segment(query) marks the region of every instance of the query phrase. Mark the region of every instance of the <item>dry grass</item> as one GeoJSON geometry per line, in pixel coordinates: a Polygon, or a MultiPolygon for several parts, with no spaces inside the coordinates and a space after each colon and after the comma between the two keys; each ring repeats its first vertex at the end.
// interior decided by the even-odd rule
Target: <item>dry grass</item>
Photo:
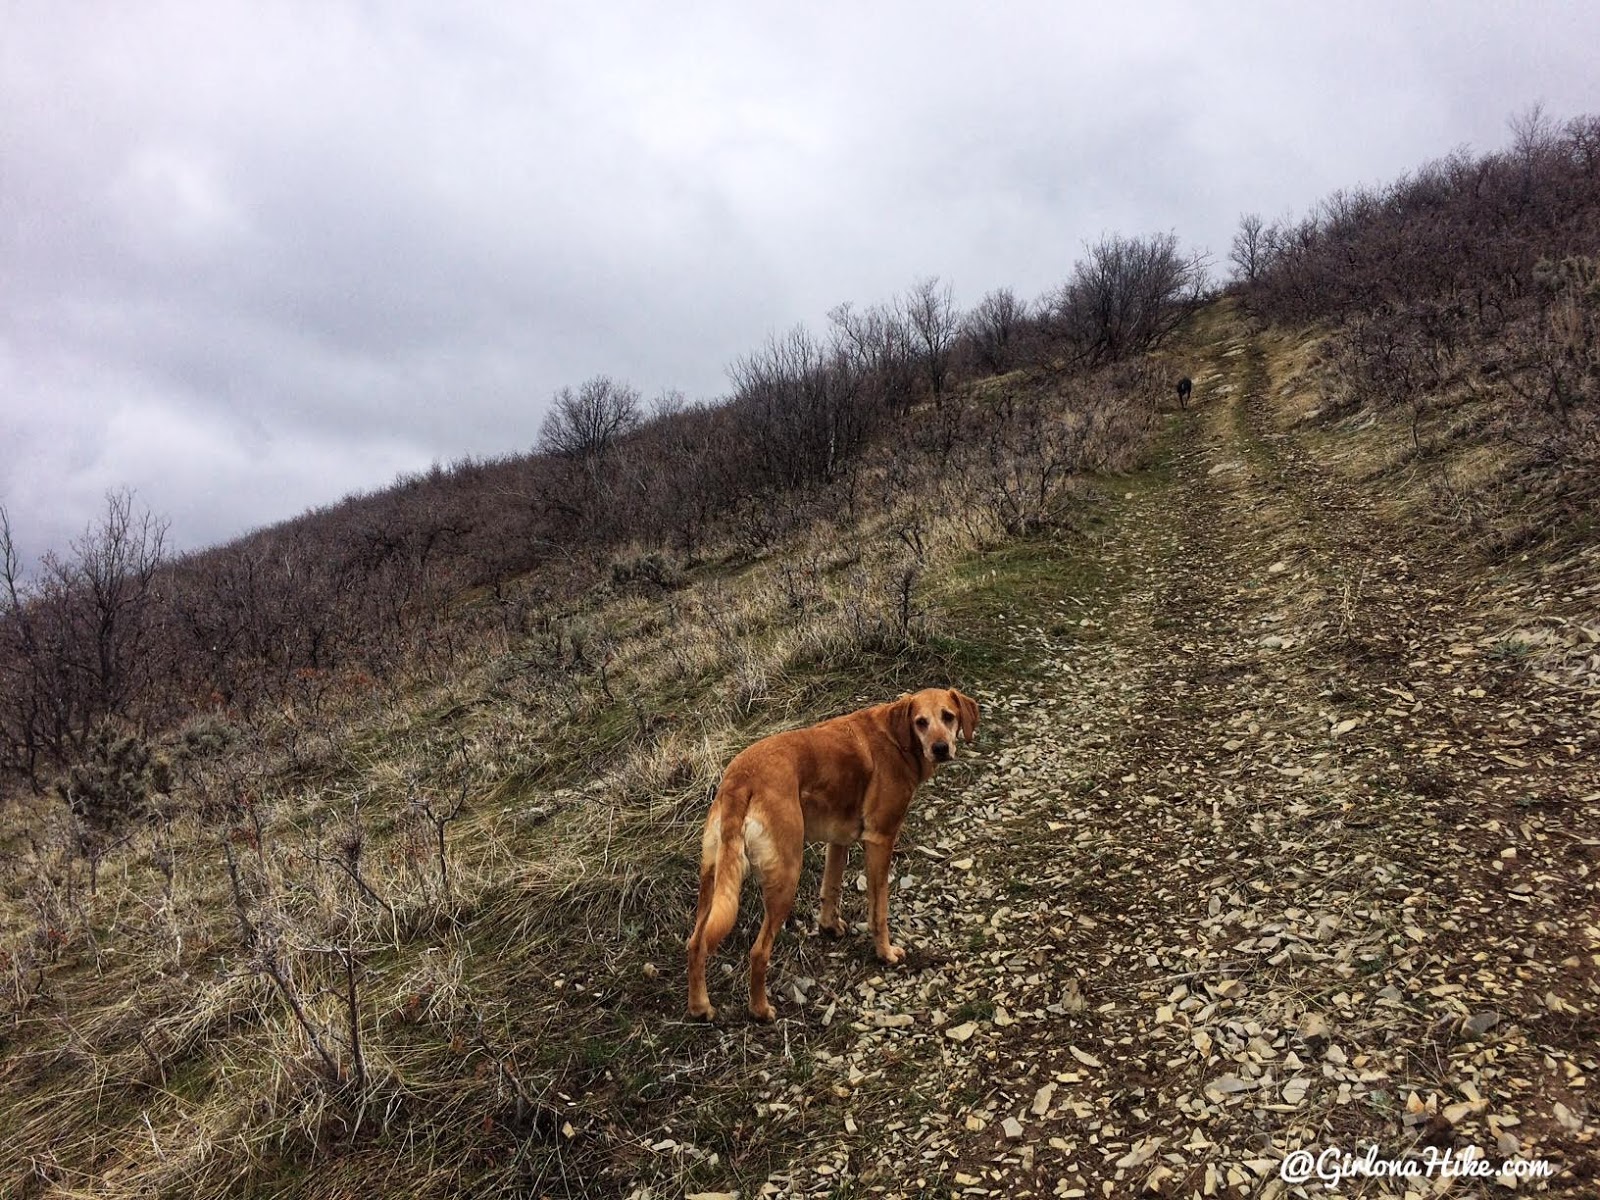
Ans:
{"type": "Polygon", "coordinates": [[[1368,488],[1385,504],[1385,516],[1398,524],[1429,528],[1445,538],[1463,539],[1483,558],[1499,561],[1538,543],[1560,557],[1592,539],[1600,488],[1598,424],[1579,408],[1558,420],[1534,395],[1544,384],[1540,363],[1558,364],[1592,390],[1595,377],[1592,338],[1573,353],[1539,338],[1536,319],[1509,324],[1497,338],[1469,341],[1445,362],[1438,380],[1402,393],[1363,387],[1337,332],[1270,329],[1260,335],[1281,386],[1267,417],[1278,433],[1299,435],[1318,460],[1346,482],[1368,488]]]}
{"type": "MultiPolygon", "coordinates": [[[[776,552],[742,565],[639,573],[643,553],[619,553],[616,583],[572,610],[534,609],[528,637],[494,637],[456,656],[452,672],[417,671],[384,683],[310,675],[292,702],[246,725],[221,718],[164,744],[176,779],[155,820],[130,827],[90,881],[60,804],[28,796],[7,807],[0,839],[0,1187],[7,1195],[279,1194],[620,1194],[643,1165],[668,1189],[687,1187],[736,1156],[753,1172],[803,1132],[797,1127],[745,1145],[738,1116],[750,1083],[804,1067],[804,1055],[747,1037],[731,1050],[680,1021],[679,968],[705,799],[730,753],[753,736],[947,676],[960,665],[940,607],[961,591],[960,563],[1006,538],[1004,505],[975,484],[983,463],[904,480],[889,459],[859,483],[882,502],[803,528],[776,552]]],[[[1102,388],[1087,415],[1062,417],[1062,398],[1035,380],[1014,381],[1043,412],[1042,436],[1072,439],[1080,456],[1059,480],[1035,481],[1038,523],[1069,513],[1084,463],[1128,464],[1147,425],[1120,414],[1129,402],[1102,388]]]]}

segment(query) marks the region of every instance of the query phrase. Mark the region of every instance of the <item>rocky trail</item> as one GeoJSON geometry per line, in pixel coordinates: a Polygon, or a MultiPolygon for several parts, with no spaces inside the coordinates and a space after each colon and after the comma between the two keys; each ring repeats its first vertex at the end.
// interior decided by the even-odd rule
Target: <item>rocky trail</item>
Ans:
{"type": "MultiPolygon", "coordinates": [[[[905,969],[868,966],[859,935],[841,946],[806,932],[785,934],[774,960],[779,1024],[710,1035],[771,1046],[807,1040],[805,1077],[776,1073],[754,1121],[800,1123],[808,1153],[744,1195],[1173,1196],[1600,1195],[1600,1117],[1590,1100],[1600,1057],[1600,768],[1595,767],[1600,623],[1584,570],[1498,572],[1396,534],[1370,490],[1320,461],[1302,436],[1276,428],[1271,354],[1224,315],[1204,330],[1193,409],[1181,418],[1164,464],[1124,496],[1103,539],[1094,587],[1012,615],[1007,628],[1038,671],[1009,690],[987,693],[979,751],[925,790],[900,848],[890,924],[912,955],[905,969]],[[1375,1145],[1377,1163],[1414,1163],[1402,1177],[1328,1177],[1375,1145]]],[[[740,1000],[741,981],[721,975],[719,1002],[740,1000]]]]}

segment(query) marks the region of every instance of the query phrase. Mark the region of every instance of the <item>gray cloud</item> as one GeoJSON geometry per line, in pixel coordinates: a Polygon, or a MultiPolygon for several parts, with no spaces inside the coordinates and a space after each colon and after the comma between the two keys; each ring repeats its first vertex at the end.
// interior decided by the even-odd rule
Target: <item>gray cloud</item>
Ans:
{"type": "Polygon", "coordinates": [[[514,452],[531,444],[550,392],[600,371],[708,397],[724,387],[724,366],[778,327],[819,320],[835,302],[883,300],[925,273],[947,277],[964,305],[999,284],[1037,295],[1062,279],[1087,238],[1168,229],[1221,255],[1241,212],[1301,210],[1334,187],[1388,179],[1458,145],[1500,145],[1508,116],[1541,98],[1559,116],[1594,108],[1590,47],[1600,43],[1600,12],[1591,5],[1141,5],[1090,14],[1068,5],[810,5],[584,6],[270,5],[224,3],[8,7],[0,53],[0,497],[26,550],[60,549],[96,513],[105,489],[126,484],[171,521],[178,546],[199,546],[457,455],[514,452]]]}

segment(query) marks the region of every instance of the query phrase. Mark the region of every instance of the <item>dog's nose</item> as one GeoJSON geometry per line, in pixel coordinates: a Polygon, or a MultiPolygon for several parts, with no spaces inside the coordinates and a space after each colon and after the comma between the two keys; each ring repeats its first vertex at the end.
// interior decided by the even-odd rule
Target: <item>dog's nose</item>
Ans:
{"type": "Polygon", "coordinates": [[[951,752],[951,748],[949,742],[941,741],[933,744],[933,752],[935,757],[940,760],[946,760],[950,758],[951,752]]]}

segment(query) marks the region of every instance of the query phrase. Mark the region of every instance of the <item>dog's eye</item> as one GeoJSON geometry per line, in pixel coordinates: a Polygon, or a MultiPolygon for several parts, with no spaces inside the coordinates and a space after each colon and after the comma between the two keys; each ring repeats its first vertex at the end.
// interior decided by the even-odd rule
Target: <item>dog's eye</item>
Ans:
{"type": "Polygon", "coordinates": [[[925,729],[929,726],[929,722],[928,718],[924,716],[916,719],[915,723],[918,728],[925,729]]]}
{"type": "Polygon", "coordinates": [[[955,718],[954,714],[947,711],[942,713],[942,719],[944,723],[948,724],[953,722],[955,718]]]}

